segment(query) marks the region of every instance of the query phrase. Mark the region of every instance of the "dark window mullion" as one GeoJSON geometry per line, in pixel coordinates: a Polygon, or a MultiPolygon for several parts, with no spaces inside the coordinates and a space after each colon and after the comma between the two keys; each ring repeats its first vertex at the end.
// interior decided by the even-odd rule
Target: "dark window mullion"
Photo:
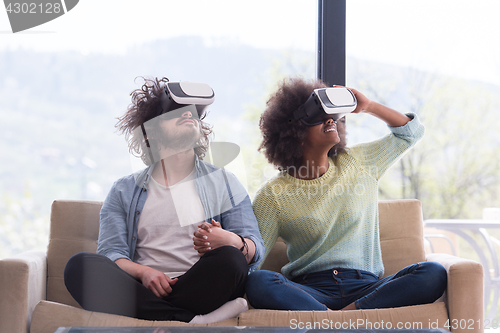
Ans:
{"type": "Polygon", "coordinates": [[[317,74],[318,78],[322,80],[329,85],[345,85],[346,61],[346,0],[318,0],[318,49],[317,74]]]}

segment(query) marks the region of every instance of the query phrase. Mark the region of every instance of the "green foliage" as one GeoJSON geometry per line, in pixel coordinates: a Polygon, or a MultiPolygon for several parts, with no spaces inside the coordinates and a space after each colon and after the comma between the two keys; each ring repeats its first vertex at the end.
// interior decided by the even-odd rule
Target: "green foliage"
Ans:
{"type": "Polygon", "coordinates": [[[258,152],[261,141],[259,126],[260,117],[266,106],[266,102],[270,96],[277,88],[279,82],[288,77],[293,76],[298,76],[306,78],[314,78],[314,56],[312,53],[302,52],[295,50],[286,50],[272,58],[272,66],[261,76],[259,84],[265,87],[265,93],[252,104],[245,107],[245,112],[241,117],[244,122],[248,124],[246,134],[249,139],[241,148],[247,170],[248,188],[249,195],[253,198],[254,194],[263,183],[275,175],[277,171],[266,159],[263,154],[258,152]]]}
{"type": "Polygon", "coordinates": [[[23,197],[19,199],[14,199],[5,192],[2,193],[0,199],[0,236],[0,258],[8,257],[14,254],[29,250],[40,250],[45,251],[48,238],[48,215],[41,212],[34,201],[28,185],[26,185],[23,197]]]}
{"type": "Polygon", "coordinates": [[[351,84],[368,93],[372,93],[372,98],[388,105],[400,105],[400,111],[409,111],[417,114],[426,127],[426,133],[423,139],[399,161],[386,176],[380,186],[382,198],[417,198],[423,202],[424,218],[481,218],[482,209],[489,206],[498,206],[497,196],[500,183],[499,172],[500,161],[499,157],[500,149],[499,140],[496,131],[500,124],[500,120],[497,115],[500,108],[499,87],[421,72],[413,69],[401,69],[381,66],[385,71],[380,70],[380,65],[369,66],[363,63],[363,78],[355,77],[351,84]]]}

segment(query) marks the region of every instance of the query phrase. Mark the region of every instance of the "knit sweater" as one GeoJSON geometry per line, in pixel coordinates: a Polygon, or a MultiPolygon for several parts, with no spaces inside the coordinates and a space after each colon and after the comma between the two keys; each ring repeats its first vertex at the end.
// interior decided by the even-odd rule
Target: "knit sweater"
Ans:
{"type": "Polygon", "coordinates": [[[290,262],[282,268],[282,273],[289,279],[304,274],[335,268],[347,268],[369,271],[380,277],[384,274],[380,245],[378,218],[378,183],[381,175],[424,135],[424,128],[415,114],[408,114],[412,120],[402,127],[389,127],[392,133],[378,140],[353,146],[329,161],[329,167],[325,174],[313,180],[303,180],[295,178],[283,171],[263,184],[256,194],[253,207],[266,248],[266,258],[279,236],[287,243],[287,254],[290,262]]]}

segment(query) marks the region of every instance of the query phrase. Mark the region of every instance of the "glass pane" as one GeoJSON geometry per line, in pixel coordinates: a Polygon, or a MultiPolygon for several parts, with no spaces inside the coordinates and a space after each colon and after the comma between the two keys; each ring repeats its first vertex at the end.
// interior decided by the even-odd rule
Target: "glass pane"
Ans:
{"type": "MultiPolygon", "coordinates": [[[[500,141],[498,137],[500,101],[500,45],[497,41],[500,25],[497,15],[500,10],[500,2],[490,0],[464,1],[443,0],[439,1],[406,1],[384,0],[380,1],[348,0],[347,8],[347,85],[360,89],[370,98],[403,112],[415,112],[426,126],[426,133],[422,141],[388,172],[380,182],[380,199],[397,198],[417,198],[422,202],[424,219],[478,219],[479,224],[488,207],[499,207],[500,173],[500,141]]],[[[352,115],[349,119],[350,144],[372,140],[388,132],[384,124],[370,116],[352,115]]],[[[498,299],[492,301],[494,292],[487,279],[485,286],[486,300],[489,304],[485,311],[490,323],[493,318],[499,319],[498,299]]],[[[468,243],[461,239],[456,254],[480,262],[480,258],[468,243]]],[[[498,250],[499,228],[487,230],[492,237],[492,248],[498,250]]],[[[483,239],[475,238],[486,255],[491,254],[483,239]]],[[[486,263],[491,269],[499,265],[494,255],[486,263]]],[[[484,273],[498,278],[499,270],[484,273]]]]}
{"type": "MultiPolygon", "coordinates": [[[[387,183],[382,184],[383,193],[388,197],[416,197],[425,201],[425,218],[481,218],[483,207],[500,204],[492,194],[498,192],[499,139],[496,130],[500,122],[496,114],[500,106],[500,45],[492,42],[500,28],[500,23],[493,17],[500,8],[500,4],[493,1],[368,1],[355,0],[347,2],[347,84],[358,88],[371,98],[403,112],[415,112],[426,125],[426,136],[399,165],[391,169],[399,185],[391,187],[387,183]]],[[[353,114],[350,118],[350,144],[375,138],[387,132],[383,123],[369,116],[361,117],[353,114]]]]}
{"type": "Polygon", "coordinates": [[[256,1],[246,2],[225,0],[207,1],[198,0],[182,1],[150,0],[145,2],[117,0],[88,0],[80,2],[64,15],[37,27],[13,34],[6,15],[0,18],[0,112],[2,117],[0,143],[3,156],[0,171],[0,259],[26,250],[39,249],[44,250],[47,243],[50,206],[55,199],[70,199],[103,200],[115,180],[132,172],[137,159],[132,164],[125,140],[115,131],[116,118],[124,113],[130,101],[129,92],[140,87],[141,80],[135,77],[166,77],[174,81],[207,82],[215,91],[216,99],[206,120],[213,125],[216,141],[229,141],[239,145],[242,151],[231,167],[252,194],[264,177],[262,169],[267,165],[256,151],[259,134],[257,122],[268,94],[280,78],[290,74],[315,78],[317,1],[256,1]]]}

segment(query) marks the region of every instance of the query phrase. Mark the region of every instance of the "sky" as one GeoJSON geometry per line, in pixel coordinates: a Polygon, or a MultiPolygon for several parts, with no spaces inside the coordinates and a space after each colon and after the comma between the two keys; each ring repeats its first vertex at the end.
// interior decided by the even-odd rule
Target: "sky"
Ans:
{"type": "MultiPolygon", "coordinates": [[[[80,0],[76,7],[63,16],[40,26],[13,35],[11,31],[6,11],[0,9],[0,50],[7,49],[25,48],[48,52],[75,50],[84,54],[92,53],[125,54],[128,48],[155,40],[185,35],[201,35],[207,44],[231,42],[248,44],[261,48],[284,48],[316,51],[317,0],[261,0],[245,1],[223,0],[80,0]]],[[[406,66],[411,66],[461,77],[490,82],[500,85],[500,21],[496,17],[500,11],[500,1],[494,0],[376,0],[347,0],[347,54],[353,57],[406,66]]]]}
{"type": "MultiPolygon", "coordinates": [[[[317,1],[311,0],[264,1],[190,0],[174,1],[168,0],[80,0],[77,6],[63,17],[30,30],[22,36],[3,35],[1,48],[7,47],[27,46],[42,50],[52,50],[75,49],[84,52],[124,53],[127,47],[157,39],[186,35],[200,35],[208,39],[229,38],[236,41],[261,47],[278,47],[295,45],[299,48],[315,49],[315,36],[316,24],[306,24],[306,29],[296,21],[312,22],[316,20],[317,1]],[[39,32],[46,32],[47,36],[34,35],[39,32]],[[287,31],[286,35],[278,32],[283,28],[287,31]]],[[[11,31],[5,10],[0,15],[0,31],[11,31]]]]}
{"type": "Polygon", "coordinates": [[[412,66],[455,76],[490,82],[500,85],[500,22],[497,17],[500,11],[500,1],[494,0],[421,0],[417,1],[401,0],[388,0],[368,1],[347,0],[347,49],[349,54],[374,60],[406,66],[412,66]]]}

